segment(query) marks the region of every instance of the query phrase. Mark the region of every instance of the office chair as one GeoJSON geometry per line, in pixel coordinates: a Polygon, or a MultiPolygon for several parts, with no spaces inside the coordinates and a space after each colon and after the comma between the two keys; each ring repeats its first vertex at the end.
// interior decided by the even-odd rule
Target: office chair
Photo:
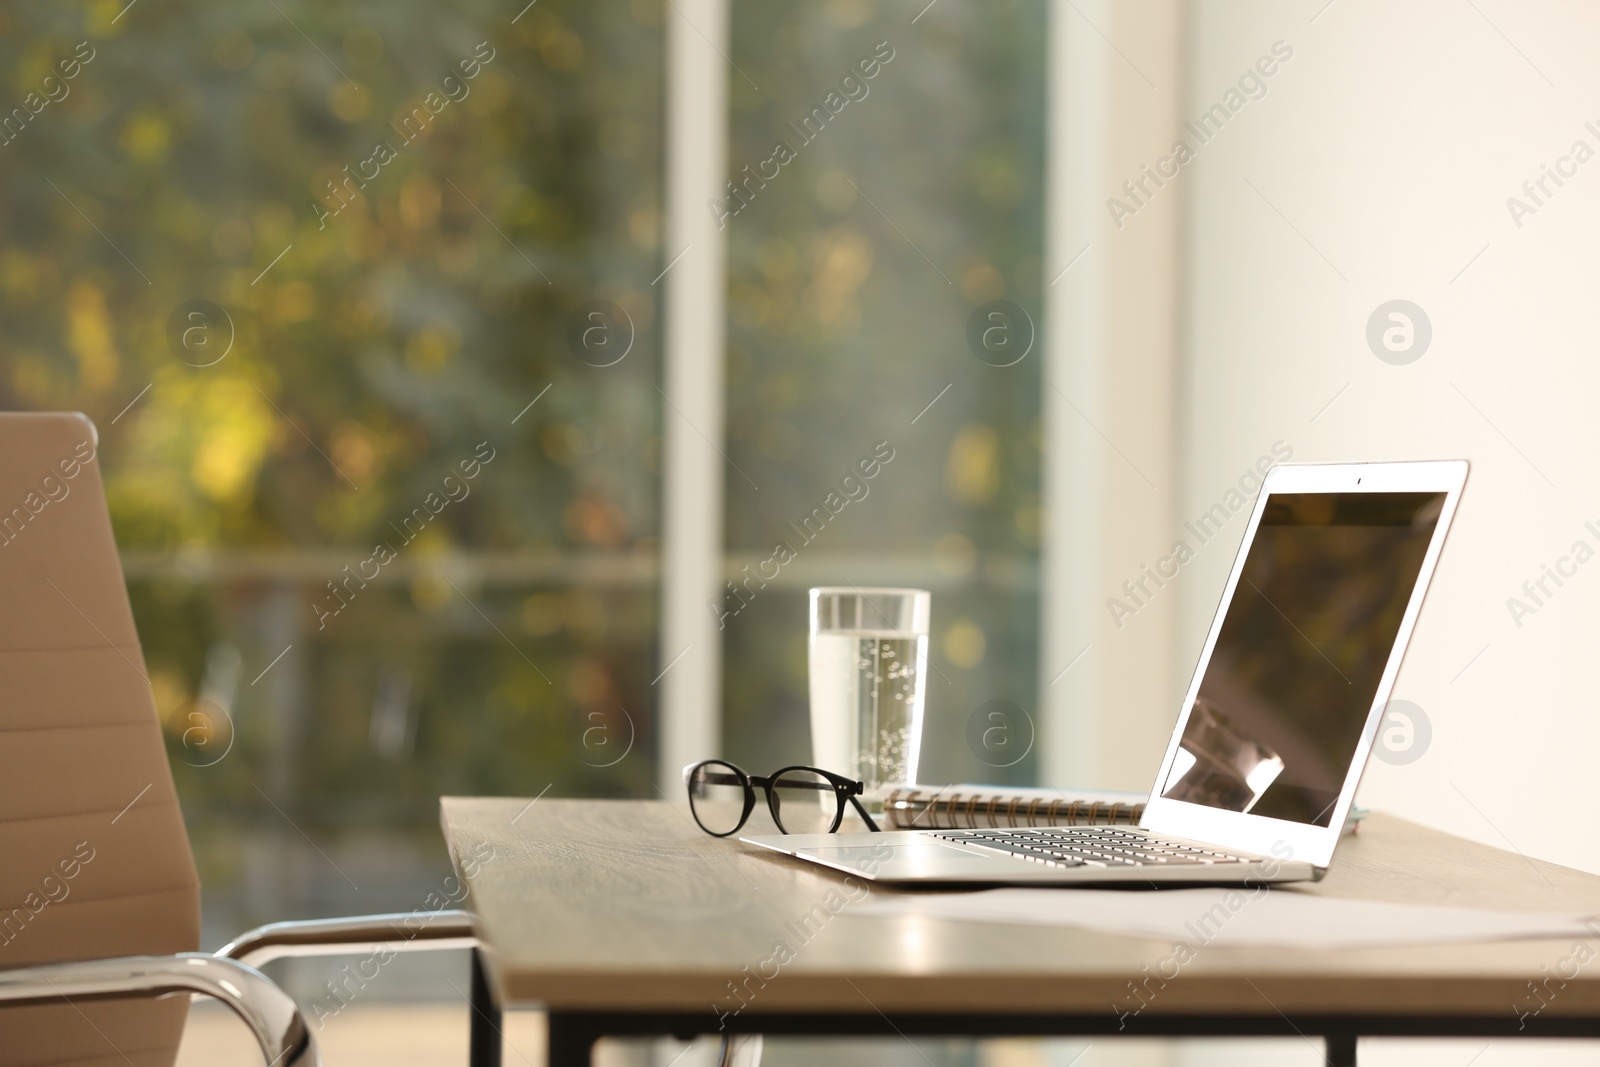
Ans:
{"type": "Polygon", "coordinates": [[[459,910],[271,924],[245,934],[214,954],[199,954],[199,886],[122,574],[96,459],[97,431],[82,414],[0,414],[0,1067],[171,1067],[194,993],[216,997],[246,1021],[271,1067],[313,1067],[321,1063],[313,1034],[295,1002],[255,966],[281,956],[457,948],[473,948],[471,1061],[476,1067],[500,1064],[500,1017],[489,997],[470,914],[459,910]]]}

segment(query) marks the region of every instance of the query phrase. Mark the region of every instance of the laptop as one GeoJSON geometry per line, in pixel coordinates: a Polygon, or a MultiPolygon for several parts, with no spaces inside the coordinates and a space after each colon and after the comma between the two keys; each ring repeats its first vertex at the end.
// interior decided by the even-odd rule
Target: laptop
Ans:
{"type": "Polygon", "coordinates": [[[1330,864],[1466,479],[1467,461],[1278,465],[1266,475],[1139,825],[931,830],[742,837],[743,841],[883,884],[1251,884],[1321,879],[1330,864]]]}

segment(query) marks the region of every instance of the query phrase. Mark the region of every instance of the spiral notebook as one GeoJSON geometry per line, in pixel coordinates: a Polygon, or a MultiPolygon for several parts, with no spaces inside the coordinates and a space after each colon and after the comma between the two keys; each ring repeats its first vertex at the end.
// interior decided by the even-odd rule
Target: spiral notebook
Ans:
{"type": "MultiPolygon", "coordinates": [[[[945,786],[894,784],[885,787],[882,811],[890,827],[897,830],[1014,828],[1085,825],[1135,825],[1143,814],[1147,797],[1144,793],[965,784],[945,786]]],[[[1342,832],[1346,835],[1355,833],[1368,811],[1360,806],[1351,808],[1342,832]]]]}
{"type": "Polygon", "coordinates": [[[1093,791],[959,784],[942,787],[903,785],[889,786],[884,801],[884,815],[894,829],[952,829],[1015,828],[1048,826],[1136,824],[1145,808],[1146,793],[1093,791]]]}

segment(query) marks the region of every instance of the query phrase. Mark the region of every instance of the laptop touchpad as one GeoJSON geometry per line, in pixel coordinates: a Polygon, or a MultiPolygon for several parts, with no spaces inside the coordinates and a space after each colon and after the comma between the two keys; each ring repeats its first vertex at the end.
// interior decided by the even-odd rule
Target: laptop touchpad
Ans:
{"type": "Polygon", "coordinates": [[[919,841],[905,844],[799,848],[795,854],[810,857],[829,866],[855,871],[867,876],[896,880],[908,878],[945,877],[986,870],[993,874],[995,862],[1003,857],[983,854],[935,841],[919,841]]]}

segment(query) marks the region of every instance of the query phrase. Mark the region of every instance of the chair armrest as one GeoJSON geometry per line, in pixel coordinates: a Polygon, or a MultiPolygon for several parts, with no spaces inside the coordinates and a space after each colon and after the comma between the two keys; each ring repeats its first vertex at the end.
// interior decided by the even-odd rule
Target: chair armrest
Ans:
{"type": "Polygon", "coordinates": [[[275,1067],[321,1067],[322,1061],[313,1037],[294,1000],[256,969],[240,962],[199,953],[184,953],[171,956],[135,956],[44,965],[0,971],[0,1003],[18,1004],[77,999],[103,999],[133,995],[162,995],[178,993],[199,993],[220,1000],[244,1020],[254,1034],[267,1063],[275,1067]]]}
{"type": "Polygon", "coordinates": [[[284,956],[338,955],[368,952],[381,946],[400,951],[436,950],[479,947],[471,914],[458,909],[421,913],[392,913],[357,917],[272,923],[246,932],[216,952],[218,958],[236,960],[255,966],[284,956]]]}

